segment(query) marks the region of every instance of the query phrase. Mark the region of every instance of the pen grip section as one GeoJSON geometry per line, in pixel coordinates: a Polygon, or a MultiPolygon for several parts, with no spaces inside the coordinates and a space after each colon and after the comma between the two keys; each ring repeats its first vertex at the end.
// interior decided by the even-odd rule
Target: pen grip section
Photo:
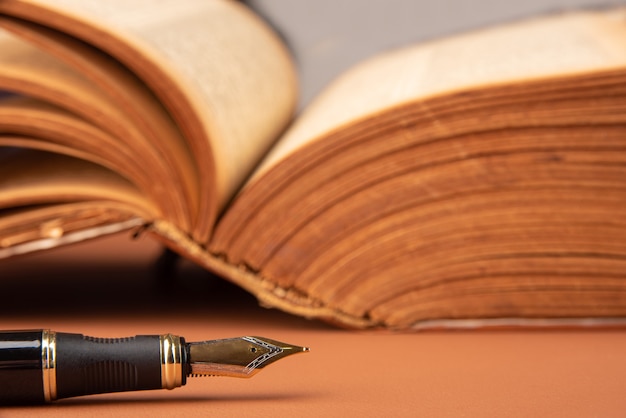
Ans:
{"type": "Polygon", "coordinates": [[[141,336],[113,339],[88,337],[80,334],[56,333],[56,366],[57,398],[64,398],[101,393],[157,389],[162,389],[161,372],[161,357],[159,336],[141,336]]]}

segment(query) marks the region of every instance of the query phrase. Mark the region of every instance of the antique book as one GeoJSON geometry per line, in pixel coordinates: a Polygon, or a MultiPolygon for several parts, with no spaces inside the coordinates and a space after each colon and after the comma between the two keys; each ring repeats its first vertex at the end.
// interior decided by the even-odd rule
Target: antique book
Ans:
{"type": "Polygon", "coordinates": [[[0,259],[122,231],[145,230],[173,250],[253,293],[265,305],[351,327],[382,327],[400,329],[469,324],[612,321],[626,316],[626,16],[621,10],[556,14],[390,51],[365,61],[337,79],[297,117],[297,77],[287,49],[266,23],[239,2],[216,0],[112,0],[0,0],[0,159],[0,259]]]}

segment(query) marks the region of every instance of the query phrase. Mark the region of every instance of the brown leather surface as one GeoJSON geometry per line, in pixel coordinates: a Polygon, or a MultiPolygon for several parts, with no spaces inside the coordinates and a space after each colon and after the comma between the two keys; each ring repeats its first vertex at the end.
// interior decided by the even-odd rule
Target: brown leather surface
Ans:
{"type": "Polygon", "coordinates": [[[124,235],[0,262],[1,293],[0,329],[42,328],[107,337],[168,332],[184,336],[190,341],[242,335],[259,335],[312,347],[310,353],[287,358],[249,379],[207,378],[190,379],[185,387],[174,390],[101,395],[64,400],[42,407],[0,407],[0,417],[48,416],[53,417],[89,416],[94,417],[131,416],[169,417],[212,416],[395,416],[619,416],[626,413],[626,332],[618,330],[427,332],[408,334],[348,331],[258,307],[254,298],[186,262],[179,266],[176,274],[158,278],[153,264],[160,250],[157,244],[144,238],[133,244],[124,235]]]}

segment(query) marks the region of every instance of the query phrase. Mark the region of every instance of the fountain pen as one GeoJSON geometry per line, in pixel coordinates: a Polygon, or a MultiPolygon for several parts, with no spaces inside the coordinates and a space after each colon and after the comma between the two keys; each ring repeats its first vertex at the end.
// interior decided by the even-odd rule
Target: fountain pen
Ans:
{"type": "Polygon", "coordinates": [[[187,377],[210,376],[251,377],[266,366],[292,354],[309,351],[309,348],[290,345],[266,338],[249,336],[187,343],[184,338],[170,334],[158,335],[141,335],[123,338],[99,338],[70,333],[64,333],[47,330],[26,330],[22,331],[0,331],[0,404],[21,404],[44,403],[63,398],[103,393],[157,389],[173,389],[185,385],[187,377]]]}

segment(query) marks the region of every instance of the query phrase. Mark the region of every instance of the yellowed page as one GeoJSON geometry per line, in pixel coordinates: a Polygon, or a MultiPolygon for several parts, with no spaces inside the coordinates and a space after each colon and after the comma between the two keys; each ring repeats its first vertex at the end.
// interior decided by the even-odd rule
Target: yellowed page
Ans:
{"type": "Polygon", "coordinates": [[[71,68],[47,53],[18,38],[14,35],[4,30],[0,30],[0,88],[22,94],[39,98],[62,106],[86,119],[117,137],[122,137],[132,135],[131,145],[140,139],[132,124],[121,110],[107,99],[105,93],[99,90],[96,85],[71,68]]]}
{"type": "Polygon", "coordinates": [[[0,146],[5,147],[33,148],[71,155],[105,166],[131,181],[148,195],[152,194],[149,181],[150,177],[149,171],[137,164],[132,153],[120,146],[114,138],[86,123],[73,115],[62,110],[28,98],[16,97],[0,101],[0,126],[9,132],[0,134],[0,146]],[[68,152],[57,152],[61,148],[68,152]]]}
{"type": "Polygon", "coordinates": [[[305,112],[272,150],[255,175],[260,174],[302,146],[329,132],[368,116],[405,103],[465,89],[472,89],[514,81],[522,82],[540,78],[555,77],[613,68],[626,65],[626,26],[622,12],[601,13],[597,12],[553,16],[479,31],[461,36],[390,52],[363,63],[341,77],[324,92],[305,112]]]}
{"type": "MultiPolygon", "coordinates": [[[[49,110],[48,120],[52,120],[61,107],[72,114],[66,116],[76,119],[75,128],[69,130],[61,122],[56,130],[61,132],[53,138],[38,138],[53,142],[64,141],[77,151],[84,150],[87,144],[93,157],[106,160],[104,165],[119,167],[115,154],[126,155],[128,161],[119,173],[144,171],[143,179],[138,183],[143,189],[149,183],[150,194],[162,205],[164,217],[188,231],[197,210],[197,179],[193,165],[180,149],[181,143],[176,143],[177,138],[167,127],[167,115],[158,104],[137,83],[132,77],[124,77],[111,66],[110,60],[88,64],[84,62],[80,69],[87,77],[83,75],[53,56],[1,30],[0,33],[0,90],[7,90],[37,99],[29,102],[39,101],[55,105],[46,107],[42,103],[36,104],[40,111],[49,110]],[[74,135],[86,121],[101,131],[91,135],[74,135]],[[107,141],[102,141],[103,136],[111,139],[107,141]]],[[[27,124],[28,109],[13,118],[27,124]]],[[[0,108],[8,104],[0,100],[0,108]]],[[[3,120],[3,126],[11,122],[10,116],[8,122],[3,120]]],[[[49,128],[56,128],[49,123],[49,128]]]]}
{"type": "Polygon", "coordinates": [[[0,219],[0,259],[80,241],[106,234],[141,226],[147,221],[138,217],[136,208],[132,205],[106,200],[96,200],[31,206],[3,211],[3,215],[0,219]]]}
{"type": "Polygon", "coordinates": [[[622,21],[593,14],[550,18],[507,26],[391,53],[363,64],[337,82],[303,115],[264,166],[238,196],[219,223],[209,248],[213,253],[251,275],[287,304],[335,311],[330,316],[368,320],[386,327],[408,328],[432,318],[609,316],[624,311],[623,298],[610,313],[604,292],[614,283],[621,266],[597,260],[620,258],[626,251],[624,224],[619,222],[624,204],[624,77],[626,66],[625,34],[622,21]],[[537,257],[541,266],[529,272],[537,257]]]}
{"type": "Polygon", "coordinates": [[[123,203],[135,209],[137,215],[149,218],[157,216],[158,211],[132,184],[115,173],[100,166],[69,157],[32,150],[8,149],[0,149],[0,209],[31,205],[96,200],[107,200],[123,203]]]}
{"type": "MultiPolygon", "coordinates": [[[[119,175],[101,166],[82,160],[61,155],[25,149],[0,147],[0,234],[0,259],[23,253],[45,249],[139,226],[161,216],[158,206],[144,197],[144,193],[119,175]]],[[[0,135],[0,145],[4,145],[4,137],[0,135]]]]}
{"type": "Polygon", "coordinates": [[[282,45],[272,32],[244,7],[232,1],[177,0],[129,2],[118,0],[104,2],[77,0],[8,0],[0,3],[0,12],[35,22],[86,40],[111,54],[127,65],[152,88],[172,114],[190,145],[193,153],[198,159],[202,190],[212,187],[218,191],[215,198],[200,207],[208,220],[199,220],[200,235],[206,237],[217,212],[231,197],[289,120],[295,101],[295,79],[291,63],[282,45]]]}

